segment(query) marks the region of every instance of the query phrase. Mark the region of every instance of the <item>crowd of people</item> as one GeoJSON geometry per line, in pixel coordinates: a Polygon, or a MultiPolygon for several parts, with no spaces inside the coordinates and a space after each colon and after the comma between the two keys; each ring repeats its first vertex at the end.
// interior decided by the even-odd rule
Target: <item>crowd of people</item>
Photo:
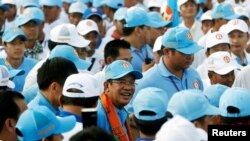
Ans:
{"type": "Polygon", "coordinates": [[[250,72],[250,0],[244,0],[104,0],[0,0],[0,141],[154,141],[208,141],[208,125],[250,125],[250,72]],[[94,110],[92,127],[87,121],[92,121],[83,116],[83,110],[94,110]]]}

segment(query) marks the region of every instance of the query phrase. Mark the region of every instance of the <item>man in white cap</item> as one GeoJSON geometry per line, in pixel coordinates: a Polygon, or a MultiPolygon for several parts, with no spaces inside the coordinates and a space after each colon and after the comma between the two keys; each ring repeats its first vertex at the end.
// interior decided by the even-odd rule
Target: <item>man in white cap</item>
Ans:
{"type": "Polygon", "coordinates": [[[200,20],[202,25],[201,24],[201,28],[202,30],[204,35],[211,29],[212,25],[212,21],[211,12],[213,11],[209,10],[204,13],[202,15],[200,20]]]}
{"type": "Polygon", "coordinates": [[[70,23],[75,25],[76,27],[77,25],[83,18],[85,11],[87,8],[87,6],[81,2],[79,1],[76,2],[71,4],[69,8],[68,14],[68,18],[70,23]]]}
{"type": "MultiPolygon", "coordinates": [[[[235,77],[235,71],[237,68],[236,63],[234,63],[229,52],[220,51],[210,55],[207,60],[208,77],[209,77],[211,85],[212,84],[217,84],[217,83],[230,87],[232,87],[235,77]]],[[[207,84],[208,87],[210,85],[208,81],[207,84]]]]}
{"type": "Polygon", "coordinates": [[[17,16],[17,7],[16,3],[17,4],[16,0],[2,0],[2,4],[6,4],[8,8],[8,10],[5,15],[6,15],[6,19],[5,24],[6,27],[14,27],[15,25],[15,20],[17,16]]]}
{"type": "Polygon", "coordinates": [[[240,66],[244,66],[249,65],[250,57],[249,53],[246,52],[247,44],[249,37],[248,31],[249,31],[248,25],[242,20],[238,19],[233,19],[235,20],[231,20],[222,28],[224,29],[220,29],[223,33],[223,31],[227,34],[228,34],[230,41],[232,55],[232,59],[236,61],[240,66]]]}
{"type": "Polygon", "coordinates": [[[87,40],[90,40],[89,48],[87,49],[87,53],[86,60],[90,62],[91,62],[91,66],[88,69],[90,72],[94,74],[102,70],[102,69],[104,65],[103,53],[99,50],[97,48],[101,39],[100,33],[98,29],[97,25],[94,21],[89,19],[85,19],[85,20],[80,21],[78,25],[77,26],[77,30],[79,34],[87,40]]]}

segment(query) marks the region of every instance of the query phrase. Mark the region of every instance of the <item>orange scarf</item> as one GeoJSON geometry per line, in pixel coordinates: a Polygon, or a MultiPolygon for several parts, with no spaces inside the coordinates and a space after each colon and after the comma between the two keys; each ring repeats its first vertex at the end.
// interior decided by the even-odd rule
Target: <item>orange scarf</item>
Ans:
{"type": "Polygon", "coordinates": [[[125,122],[126,128],[128,133],[129,139],[128,139],[126,134],[119,119],[115,110],[115,108],[112,103],[104,92],[100,96],[102,104],[106,113],[108,120],[112,130],[112,134],[113,134],[118,137],[119,141],[133,141],[133,139],[128,121],[125,122]]]}

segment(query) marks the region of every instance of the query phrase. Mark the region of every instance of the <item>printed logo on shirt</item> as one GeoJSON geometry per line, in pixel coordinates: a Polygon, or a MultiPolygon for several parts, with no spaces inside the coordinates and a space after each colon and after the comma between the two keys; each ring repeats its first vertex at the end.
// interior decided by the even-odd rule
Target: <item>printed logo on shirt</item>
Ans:
{"type": "Polygon", "coordinates": [[[197,80],[195,80],[193,84],[193,85],[195,89],[199,89],[199,84],[197,80]]]}
{"type": "Polygon", "coordinates": [[[190,40],[192,40],[192,36],[190,32],[187,32],[187,38],[190,40]]]}

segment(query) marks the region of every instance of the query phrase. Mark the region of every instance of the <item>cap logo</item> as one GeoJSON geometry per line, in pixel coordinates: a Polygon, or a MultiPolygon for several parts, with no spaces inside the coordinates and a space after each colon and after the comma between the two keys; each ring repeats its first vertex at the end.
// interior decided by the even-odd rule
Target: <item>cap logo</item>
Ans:
{"type": "Polygon", "coordinates": [[[13,28],[13,32],[16,33],[18,33],[18,28],[13,28]]]}
{"type": "Polygon", "coordinates": [[[88,26],[92,26],[94,24],[90,21],[87,21],[86,25],[88,26]]]}
{"type": "Polygon", "coordinates": [[[97,12],[97,9],[95,8],[91,8],[91,12],[97,12]]]}
{"type": "Polygon", "coordinates": [[[233,20],[232,23],[232,25],[236,25],[240,22],[237,20],[233,20]]]}
{"type": "Polygon", "coordinates": [[[128,62],[123,62],[122,64],[123,68],[127,69],[128,67],[129,69],[129,65],[128,62]]]}
{"type": "Polygon", "coordinates": [[[193,84],[193,85],[195,89],[199,89],[199,84],[197,80],[195,80],[193,84]]]}
{"type": "Polygon", "coordinates": [[[230,57],[228,56],[224,56],[223,59],[226,63],[230,63],[230,57]]]}
{"type": "Polygon", "coordinates": [[[192,40],[192,36],[190,32],[187,32],[187,38],[190,40],[192,40]]]}
{"type": "Polygon", "coordinates": [[[216,39],[221,40],[223,38],[222,34],[216,34],[215,38],[216,36],[216,39]]]}

